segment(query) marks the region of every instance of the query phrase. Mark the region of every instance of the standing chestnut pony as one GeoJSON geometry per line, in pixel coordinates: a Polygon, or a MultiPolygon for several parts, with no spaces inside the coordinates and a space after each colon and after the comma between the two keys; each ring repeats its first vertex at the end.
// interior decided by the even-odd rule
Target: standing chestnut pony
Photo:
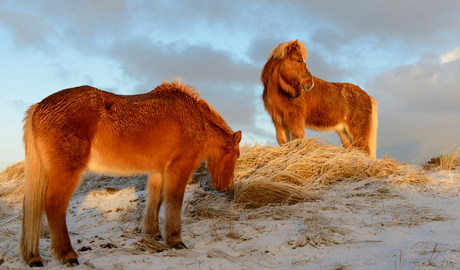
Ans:
{"type": "Polygon", "coordinates": [[[344,147],[349,148],[353,146],[363,149],[370,156],[376,158],[376,141],[378,121],[377,114],[377,102],[358,86],[348,83],[331,83],[311,76],[306,65],[307,53],[305,45],[296,40],[282,43],[272,50],[260,76],[264,86],[263,99],[265,108],[271,116],[276,129],[276,136],[279,144],[288,143],[291,139],[305,138],[305,128],[323,132],[329,132],[335,130],[338,134],[344,147]]]}
{"type": "Polygon", "coordinates": [[[82,173],[87,170],[120,174],[149,173],[147,187],[149,195],[143,222],[145,233],[161,239],[158,217],[161,204],[165,201],[164,239],[169,246],[176,248],[186,248],[181,237],[181,210],[186,183],[191,174],[203,160],[207,160],[207,165],[212,177],[212,185],[218,191],[225,192],[233,187],[235,166],[239,153],[240,131],[234,133],[215,109],[202,99],[194,89],[177,80],[170,83],[165,82],[149,93],[130,96],[122,96],[85,86],[63,90],[49,96],[39,103],[30,107],[26,114],[24,128],[26,189],[23,205],[23,218],[20,251],[25,262],[32,266],[43,266],[39,252],[39,242],[43,211],[45,210],[51,235],[51,249],[55,258],[66,265],[78,265],[77,254],[72,248],[66,224],[66,211],[70,199],[80,180],[82,173]]]}

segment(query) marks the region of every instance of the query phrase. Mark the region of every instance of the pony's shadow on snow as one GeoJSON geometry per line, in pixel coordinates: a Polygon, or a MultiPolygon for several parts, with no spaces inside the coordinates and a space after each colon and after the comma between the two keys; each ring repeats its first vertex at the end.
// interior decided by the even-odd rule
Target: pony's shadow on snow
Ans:
{"type": "MultiPolygon", "coordinates": [[[[165,245],[163,239],[144,234],[141,229],[142,225],[142,220],[147,202],[146,186],[148,181],[148,175],[144,174],[124,176],[117,176],[101,174],[96,174],[89,171],[83,175],[79,186],[74,195],[83,198],[96,194],[104,196],[117,193],[127,189],[134,190],[136,198],[129,200],[129,205],[120,210],[118,220],[120,224],[119,228],[123,228],[125,238],[132,238],[138,240],[133,243],[132,252],[140,252],[155,253],[173,249],[165,245]]],[[[201,189],[209,190],[211,186],[210,181],[210,175],[204,163],[188,178],[188,185],[199,185],[201,189]]],[[[120,247],[110,241],[99,247],[90,241],[95,237],[99,237],[89,234],[84,237],[80,237],[80,242],[76,246],[78,252],[103,248],[118,248],[120,247]]],[[[87,206],[81,207],[79,208],[85,211],[77,215],[89,215],[90,212],[100,217],[100,222],[110,213],[118,210],[113,210],[109,207],[105,206],[101,209],[93,206],[87,206]]],[[[160,216],[160,227],[164,224],[160,216]]],[[[78,198],[79,204],[83,201],[78,198]]]]}
{"type": "Polygon", "coordinates": [[[124,176],[120,176],[101,174],[97,174],[90,172],[84,174],[79,187],[74,194],[83,194],[87,193],[91,191],[100,191],[105,190],[111,193],[127,188],[133,188],[134,186],[136,192],[145,190],[148,179],[148,175],[144,174],[124,176]]]}
{"type": "MultiPolygon", "coordinates": [[[[144,191],[146,189],[146,185],[148,181],[148,174],[126,175],[113,175],[99,174],[88,172],[83,175],[79,186],[75,193],[81,195],[93,191],[108,191],[110,194],[126,188],[135,188],[136,192],[144,191]]],[[[211,188],[211,183],[210,185],[211,178],[204,161],[191,176],[188,181],[188,184],[199,184],[200,187],[206,190],[211,188]]]]}

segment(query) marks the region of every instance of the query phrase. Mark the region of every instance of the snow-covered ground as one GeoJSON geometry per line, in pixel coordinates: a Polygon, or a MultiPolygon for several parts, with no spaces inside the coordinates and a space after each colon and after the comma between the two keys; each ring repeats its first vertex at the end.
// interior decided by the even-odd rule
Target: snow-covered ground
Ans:
{"type": "MultiPolygon", "coordinates": [[[[321,200],[288,206],[269,206],[265,208],[239,212],[240,216],[232,218],[197,218],[193,216],[193,204],[189,204],[182,218],[183,239],[190,250],[168,250],[151,254],[148,248],[142,247],[143,234],[138,230],[147,193],[142,187],[143,183],[134,185],[130,182],[124,186],[107,189],[103,186],[77,192],[71,200],[67,220],[73,247],[78,250],[80,265],[74,269],[372,269],[460,269],[460,195],[460,170],[429,173],[431,183],[423,185],[396,184],[383,180],[375,180],[338,183],[331,188],[320,191],[321,200]]],[[[21,208],[17,205],[0,215],[0,259],[4,259],[0,269],[20,269],[28,267],[19,259],[16,248],[21,226],[21,208]]],[[[59,269],[66,268],[47,255],[49,241],[46,237],[41,240],[41,249],[46,269],[59,269]]],[[[183,210],[189,201],[194,200],[198,186],[189,185],[183,210]]]]}

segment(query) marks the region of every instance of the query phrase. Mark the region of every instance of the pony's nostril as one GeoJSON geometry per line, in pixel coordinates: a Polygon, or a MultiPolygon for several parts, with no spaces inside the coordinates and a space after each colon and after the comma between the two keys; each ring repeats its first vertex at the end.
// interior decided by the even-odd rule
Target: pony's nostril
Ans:
{"type": "Polygon", "coordinates": [[[312,88],[313,87],[313,83],[311,82],[309,82],[308,85],[309,88],[312,88]]]}

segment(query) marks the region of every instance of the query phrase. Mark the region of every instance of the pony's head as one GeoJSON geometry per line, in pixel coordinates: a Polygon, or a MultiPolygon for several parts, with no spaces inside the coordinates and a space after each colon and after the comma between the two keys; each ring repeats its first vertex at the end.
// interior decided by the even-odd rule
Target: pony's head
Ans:
{"type": "Polygon", "coordinates": [[[283,43],[277,46],[270,54],[269,59],[276,59],[280,60],[279,67],[280,85],[291,97],[295,98],[300,96],[302,92],[308,91],[312,89],[314,85],[313,78],[308,68],[306,63],[308,56],[306,47],[301,41],[296,40],[283,43]]]}
{"type": "Polygon", "coordinates": [[[216,151],[213,155],[208,158],[207,163],[208,170],[210,171],[211,177],[211,183],[214,189],[220,192],[225,192],[229,190],[233,187],[234,183],[234,172],[237,160],[240,154],[239,147],[239,142],[241,141],[242,135],[241,131],[237,131],[232,135],[230,143],[227,143],[224,147],[220,147],[215,150],[216,151]]]}

